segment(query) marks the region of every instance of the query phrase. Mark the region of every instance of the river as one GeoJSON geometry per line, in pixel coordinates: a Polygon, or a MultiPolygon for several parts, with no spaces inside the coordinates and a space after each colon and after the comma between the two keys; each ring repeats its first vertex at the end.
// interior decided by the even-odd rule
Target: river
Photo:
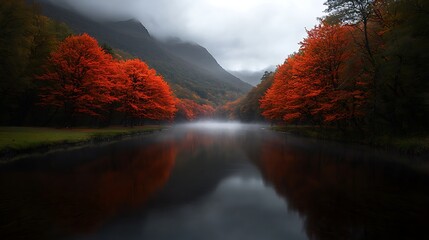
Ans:
{"type": "Polygon", "coordinates": [[[54,153],[25,159],[0,166],[0,239],[61,239],[84,240],[107,239],[186,239],[258,240],[271,239],[423,239],[428,236],[427,230],[429,214],[429,174],[420,168],[419,160],[373,150],[367,147],[301,138],[268,130],[267,126],[232,123],[201,122],[174,126],[161,132],[113,143],[54,153]],[[417,164],[403,164],[412,161],[417,164]]]}

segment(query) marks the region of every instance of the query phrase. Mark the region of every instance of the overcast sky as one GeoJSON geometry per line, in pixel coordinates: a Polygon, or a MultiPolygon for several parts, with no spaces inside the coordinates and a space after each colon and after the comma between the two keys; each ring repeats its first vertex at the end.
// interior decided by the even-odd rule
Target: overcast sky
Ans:
{"type": "Polygon", "coordinates": [[[92,15],[107,16],[122,19],[133,17],[139,19],[152,35],[158,38],[178,37],[183,40],[195,42],[207,48],[224,68],[235,71],[248,70],[254,71],[281,64],[288,55],[298,50],[298,44],[306,35],[305,28],[309,29],[318,23],[317,18],[323,16],[324,4],[325,0],[51,0],[55,2],[66,2],[73,7],[92,15]]]}

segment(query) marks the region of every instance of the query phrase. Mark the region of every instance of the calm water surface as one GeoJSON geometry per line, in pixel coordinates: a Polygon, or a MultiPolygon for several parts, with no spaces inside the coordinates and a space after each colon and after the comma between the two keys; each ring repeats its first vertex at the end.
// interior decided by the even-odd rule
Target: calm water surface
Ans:
{"type": "Polygon", "coordinates": [[[400,157],[370,150],[365,147],[333,143],[295,137],[285,134],[272,132],[259,125],[199,123],[186,125],[179,125],[163,132],[110,144],[35,157],[9,164],[0,165],[0,239],[151,239],[155,240],[172,239],[235,239],[417,239],[428,239],[429,215],[429,175],[417,167],[402,165],[400,157]]]}

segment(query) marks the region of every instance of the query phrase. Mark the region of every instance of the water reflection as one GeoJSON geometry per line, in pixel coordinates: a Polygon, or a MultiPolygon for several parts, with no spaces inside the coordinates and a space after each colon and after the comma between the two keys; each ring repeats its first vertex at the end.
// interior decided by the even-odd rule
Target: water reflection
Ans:
{"type": "Polygon", "coordinates": [[[159,189],[165,184],[174,165],[177,150],[173,144],[164,143],[163,145],[151,144],[137,148],[128,149],[124,151],[114,148],[109,151],[105,149],[92,149],[70,153],[66,157],[59,153],[44,160],[31,159],[40,163],[35,171],[30,170],[20,171],[20,164],[2,170],[0,177],[0,203],[2,219],[0,232],[3,239],[54,239],[71,234],[91,233],[95,231],[107,221],[119,213],[142,205],[159,189]],[[67,162],[74,159],[84,163],[77,165],[67,162]],[[57,165],[57,161],[65,161],[65,165],[72,164],[66,168],[61,164],[57,165]],[[97,159],[90,159],[95,155],[97,159]],[[62,157],[65,159],[56,159],[62,157]]]}
{"type": "Polygon", "coordinates": [[[370,157],[361,155],[352,150],[347,153],[338,154],[325,151],[321,152],[319,148],[308,149],[291,146],[282,141],[271,141],[264,142],[257,161],[266,179],[273,184],[277,192],[286,199],[290,208],[305,217],[305,229],[310,239],[420,239],[428,234],[426,228],[429,211],[429,192],[427,187],[429,183],[427,175],[417,173],[404,166],[390,162],[386,163],[370,157]]]}
{"type": "Polygon", "coordinates": [[[0,167],[0,233],[1,239],[226,239],[412,239],[425,233],[425,217],[429,216],[429,177],[398,163],[382,160],[393,156],[358,147],[293,137],[264,130],[259,125],[238,125],[234,123],[198,123],[177,126],[161,133],[105,146],[88,148],[31,159],[0,167]]]}
{"type": "Polygon", "coordinates": [[[289,214],[285,203],[271,188],[267,188],[260,178],[248,177],[237,175],[224,179],[213,192],[198,201],[175,208],[167,212],[160,210],[150,212],[148,216],[151,220],[143,228],[142,239],[177,239],[177,236],[186,236],[186,239],[229,239],[233,240],[238,239],[279,239],[279,237],[286,237],[289,239],[306,239],[302,232],[302,225],[300,217],[295,214],[289,214]]]}

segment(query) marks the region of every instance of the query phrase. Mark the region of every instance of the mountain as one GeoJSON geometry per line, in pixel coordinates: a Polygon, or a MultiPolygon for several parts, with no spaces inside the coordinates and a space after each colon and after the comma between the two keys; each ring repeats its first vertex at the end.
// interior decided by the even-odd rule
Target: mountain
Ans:
{"type": "Polygon", "coordinates": [[[231,73],[241,79],[241,80],[254,86],[257,86],[261,81],[261,77],[267,72],[275,71],[276,67],[275,66],[271,66],[269,67],[268,67],[259,71],[231,71],[231,73]]]}
{"type": "Polygon", "coordinates": [[[235,87],[239,89],[246,89],[250,91],[249,84],[244,82],[221,67],[214,57],[208,52],[208,50],[198,44],[183,42],[178,39],[170,40],[164,43],[164,48],[168,51],[172,53],[176,56],[200,68],[205,70],[214,77],[218,78],[223,82],[231,84],[235,87]]]}
{"type": "Polygon", "coordinates": [[[135,20],[131,20],[115,22],[93,20],[73,10],[53,4],[46,0],[37,0],[36,2],[40,5],[43,14],[57,21],[66,23],[75,33],[81,33],[85,32],[93,36],[102,44],[107,44],[114,48],[122,50],[145,61],[159,72],[172,87],[177,97],[191,99],[201,103],[210,103],[216,105],[220,105],[228,101],[234,100],[243,95],[251,89],[251,85],[242,81],[226,71],[220,66],[212,55],[204,48],[196,44],[177,41],[171,41],[163,42],[153,38],[145,27],[139,22],[135,20]]]}

